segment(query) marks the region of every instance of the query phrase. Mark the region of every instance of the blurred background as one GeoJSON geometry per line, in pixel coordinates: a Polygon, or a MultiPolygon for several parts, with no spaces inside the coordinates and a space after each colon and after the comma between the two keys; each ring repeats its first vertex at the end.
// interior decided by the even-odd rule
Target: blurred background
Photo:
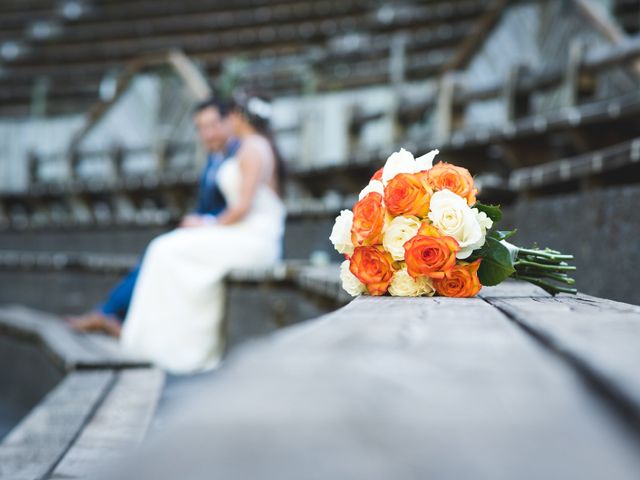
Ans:
{"type": "Polygon", "coordinates": [[[640,243],[640,127],[640,0],[407,0],[401,1],[357,0],[1,0],[0,5],[0,303],[20,303],[60,313],[80,312],[95,304],[136,259],[151,238],[171,228],[193,205],[198,176],[205,159],[192,124],[192,106],[215,90],[224,94],[239,86],[268,94],[274,101],[274,132],[288,166],[286,199],[289,211],[284,258],[320,265],[339,261],[327,238],[339,209],[349,207],[372,173],[401,145],[418,155],[437,147],[440,159],[468,167],[475,176],[483,203],[500,203],[506,211],[502,227],[519,227],[514,244],[547,246],[576,254],[578,288],[586,293],[640,304],[640,243]]]}

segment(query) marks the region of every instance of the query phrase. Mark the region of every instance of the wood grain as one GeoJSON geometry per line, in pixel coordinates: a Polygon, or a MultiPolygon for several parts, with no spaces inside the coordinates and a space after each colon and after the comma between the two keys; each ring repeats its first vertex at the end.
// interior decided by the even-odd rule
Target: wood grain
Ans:
{"type": "Polygon", "coordinates": [[[164,373],[155,369],[130,369],[117,374],[115,384],[69,450],[57,465],[50,478],[55,479],[86,478],[87,474],[97,469],[109,460],[121,458],[124,453],[136,447],[143,439],[150,425],[164,380],[164,373]]]}
{"type": "Polygon", "coordinates": [[[62,457],[74,441],[78,433],[92,415],[96,406],[109,389],[113,380],[113,373],[109,371],[101,372],[72,372],[53,390],[49,393],[45,399],[7,435],[0,445],[0,479],[15,480],[34,480],[45,478],[53,467],[62,457]]]}
{"type": "Polygon", "coordinates": [[[181,407],[180,413],[154,441],[123,466],[114,467],[106,478],[178,478],[188,470],[190,479],[229,478],[239,479],[260,478],[297,479],[301,478],[532,479],[548,478],[615,479],[636,478],[640,467],[637,438],[621,427],[614,412],[596,396],[568,364],[551,354],[484,299],[410,298],[359,298],[334,313],[291,328],[235,351],[218,375],[193,391],[194,399],[181,407]]]}
{"type": "Polygon", "coordinates": [[[521,298],[507,298],[487,297],[487,301],[507,314],[514,320],[539,336],[545,343],[575,364],[578,369],[593,377],[606,389],[634,410],[637,421],[640,421],[640,376],[637,369],[640,364],[640,307],[581,294],[577,296],[562,295],[557,297],[521,298]]]}

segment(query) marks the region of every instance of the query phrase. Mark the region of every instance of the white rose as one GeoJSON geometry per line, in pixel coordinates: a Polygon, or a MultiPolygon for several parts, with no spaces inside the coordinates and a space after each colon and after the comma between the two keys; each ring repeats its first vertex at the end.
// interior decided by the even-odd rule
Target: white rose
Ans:
{"type": "Polygon", "coordinates": [[[480,225],[483,235],[486,235],[487,230],[491,229],[493,225],[492,219],[488,217],[486,213],[480,211],[476,208],[473,208],[472,210],[476,216],[477,221],[480,225]]]}
{"type": "Polygon", "coordinates": [[[416,173],[416,163],[412,154],[403,148],[401,150],[390,155],[387,160],[383,169],[382,178],[382,183],[385,185],[394,177],[398,174],[403,173],[416,173]]]}
{"type": "Polygon", "coordinates": [[[336,219],[331,234],[329,238],[337,251],[342,254],[352,255],[354,248],[351,238],[351,232],[353,220],[353,212],[347,209],[341,211],[339,216],[336,219]]]}
{"type": "Polygon", "coordinates": [[[342,286],[345,291],[352,296],[357,296],[362,294],[367,291],[366,287],[350,270],[350,260],[346,260],[341,263],[340,269],[340,277],[342,282],[342,286]]]}
{"type": "Polygon", "coordinates": [[[435,149],[415,159],[416,167],[417,172],[428,170],[432,168],[434,159],[439,152],[439,150],[435,149]]]}
{"type": "Polygon", "coordinates": [[[403,245],[417,234],[421,224],[418,218],[413,216],[396,216],[387,226],[383,236],[383,247],[390,253],[394,260],[399,261],[404,260],[405,252],[403,245]]]}
{"type": "Polygon", "coordinates": [[[446,235],[451,236],[457,240],[461,248],[455,256],[459,259],[464,259],[470,256],[472,251],[482,246],[485,241],[485,235],[476,215],[462,197],[446,189],[435,193],[431,198],[429,218],[436,227],[446,235]]]}
{"type": "Polygon", "coordinates": [[[378,180],[371,180],[367,186],[360,192],[359,196],[359,200],[362,200],[367,194],[372,192],[376,192],[384,196],[384,187],[382,182],[378,180]]]}
{"type": "Polygon", "coordinates": [[[428,296],[432,296],[435,291],[430,278],[425,276],[415,279],[409,275],[409,274],[405,265],[403,268],[395,272],[388,290],[391,295],[396,296],[404,296],[411,297],[427,295],[428,296]]]}

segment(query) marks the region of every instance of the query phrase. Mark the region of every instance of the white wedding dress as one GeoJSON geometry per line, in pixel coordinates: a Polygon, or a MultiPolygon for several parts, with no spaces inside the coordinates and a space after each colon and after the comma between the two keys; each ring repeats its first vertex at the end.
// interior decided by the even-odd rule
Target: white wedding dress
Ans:
{"type": "MultiPolygon", "coordinates": [[[[180,228],[155,238],[148,246],[121,334],[121,343],[126,351],[150,361],[168,371],[176,373],[191,373],[215,367],[220,361],[224,346],[222,323],[225,293],[223,279],[230,270],[238,268],[267,267],[274,264],[280,258],[285,216],[285,208],[280,198],[266,182],[262,181],[258,186],[251,211],[239,222],[231,225],[217,225],[189,228],[180,228]]],[[[229,206],[240,200],[241,176],[238,161],[231,157],[221,165],[218,174],[218,184],[229,206]]]]}

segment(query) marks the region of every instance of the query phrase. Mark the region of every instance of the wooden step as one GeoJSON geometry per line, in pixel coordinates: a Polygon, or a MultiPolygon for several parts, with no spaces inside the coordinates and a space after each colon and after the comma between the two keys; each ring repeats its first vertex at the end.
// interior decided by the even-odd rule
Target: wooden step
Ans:
{"type": "MultiPolygon", "coordinates": [[[[164,373],[150,366],[147,361],[137,359],[123,352],[115,340],[98,334],[80,334],[73,331],[57,316],[20,306],[0,306],[0,334],[14,342],[28,342],[44,352],[49,360],[65,376],[27,416],[22,419],[0,442],[0,479],[83,478],[106,460],[120,456],[141,442],[147,431],[163,386],[164,373]]],[[[34,381],[26,377],[25,382],[34,381]]]]}

